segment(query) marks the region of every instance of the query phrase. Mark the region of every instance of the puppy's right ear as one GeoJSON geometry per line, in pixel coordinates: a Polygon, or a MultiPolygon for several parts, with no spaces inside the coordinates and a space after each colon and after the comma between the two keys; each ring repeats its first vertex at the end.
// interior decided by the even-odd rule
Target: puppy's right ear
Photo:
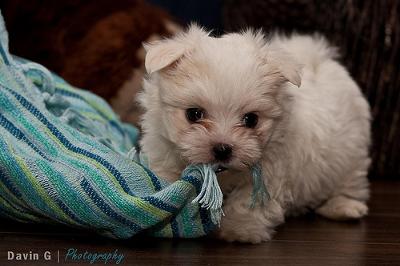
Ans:
{"type": "Polygon", "coordinates": [[[181,43],[174,40],[165,40],[161,41],[155,42],[151,44],[145,44],[144,47],[146,51],[145,64],[146,71],[150,74],[154,73],[167,67],[175,62],[182,57],[185,53],[187,49],[185,45],[181,43]]]}
{"type": "Polygon", "coordinates": [[[209,32],[207,32],[202,28],[195,24],[191,24],[188,29],[188,30],[178,35],[171,39],[168,39],[151,43],[152,44],[145,44],[144,47],[146,51],[145,64],[146,71],[150,74],[159,71],[169,66],[180,59],[186,54],[192,51],[201,40],[209,36],[209,32]]]}

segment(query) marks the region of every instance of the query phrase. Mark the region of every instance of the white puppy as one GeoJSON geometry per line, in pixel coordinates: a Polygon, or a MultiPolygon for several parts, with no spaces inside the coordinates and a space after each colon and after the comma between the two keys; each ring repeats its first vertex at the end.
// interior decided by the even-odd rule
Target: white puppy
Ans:
{"type": "Polygon", "coordinates": [[[237,34],[227,34],[219,38],[213,38],[197,26],[191,26],[188,31],[178,36],[148,45],[145,66],[149,74],[144,83],[144,92],[138,97],[145,111],[142,118],[143,136],[141,143],[142,149],[148,157],[151,169],[160,176],[172,181],[177,180],[187,164],[202,163],[217,163],[228,170],[217,175],[224,194],[224,214],[218,236],[226,240],[256,243],[270,239],[276,226],[284,221],[285,216],[297,214],[311,208],[321,215],[335,220],[356,219],[366,215],[368,210],[366,204],[369,194],[367,172],[370,162],[368,150],[370,142],[370,114],[369,107],[358,87],[344,68],[335,60],[335,52],[323,39],[308,36],[274,37],[267,41],[262,33],[249,31],[237,34]],[[271,198],[265,204],[250,208],[252,185],[249,168],[256,163],[262,164],[263,178],[271,198]]]}

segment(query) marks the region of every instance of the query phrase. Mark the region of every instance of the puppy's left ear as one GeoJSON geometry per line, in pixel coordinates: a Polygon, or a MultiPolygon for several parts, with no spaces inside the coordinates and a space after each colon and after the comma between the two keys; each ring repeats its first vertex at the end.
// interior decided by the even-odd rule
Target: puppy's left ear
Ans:
{"type": "Polygon", "coordinates": [[[300,88],[301,84],[302,74],[303,65],[298,62],[292,55],[285,51],[281,49],[276,49],[272,48],[274,49],[269,49],[267,57],[267,64],[276,68],[283,77],[284,79],[300,88]]]}
{"type": "Polygon", "coordinates": [[[145,64],[146,71],[150,74],[158,71],[167,67],[175,62],[185,54],[186,48],[184,44],[177,42],[173,40],[163,40],[165,41],[160,41],[150,44],[145,44],[144,47],[146,51],[145,64]]]}

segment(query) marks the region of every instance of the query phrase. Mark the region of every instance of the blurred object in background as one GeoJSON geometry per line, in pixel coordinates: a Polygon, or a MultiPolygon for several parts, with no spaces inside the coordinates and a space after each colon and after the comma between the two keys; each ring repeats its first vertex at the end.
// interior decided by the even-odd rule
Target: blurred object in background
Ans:
{"type": "Polygon", "coordinates": [[[371,105],[373,117],[373,145],[372,149],[373,163],[371,174],[371,178],[400,178],[400,0],[356,0],[352,1],[344,0],[329,1],[309,0],[279,0],[224,0],[224,26],[227,31],[235,31],[248,27],[264,28],[268,32],[278,30],[282,32],[290,32],[295,31],[305,33],[319,32],[326,36],[333,44],[339,47],[342,60],[363,90],[371,105]]]}
{"type": "Polygon", "coordinates": [[[142,42],[173,34],[180,29],[167,13],[141,0],[119,0],[115,1],[105,0],[74,0],[64,1],[42,0],[1,0],[0,5],[10,37],[10,50],[14,54],[40,63],[61,76],[74,86],[90,90],[111,102],[124,121],[137,123],[138,111],[134,102],[134,97],[140,86],[140,82],[132,82],[132,80],[141,80],[143,76],[144,51],[142,47],[142,42]],[[124,89],[123,93],[119,92],[120,88],[124,89]]]}
{"type": "Polygon", "coordinates": [[[218,34],[222,33],[222,0],[176,0],[172,1],[168,0],[147,0],[151,3],[156,4],[166,9],[171,14],[178,18],[182,24],[188,24],[192,22],[195,22],[209,30],[213,30],[214,33],[218,34]]]}

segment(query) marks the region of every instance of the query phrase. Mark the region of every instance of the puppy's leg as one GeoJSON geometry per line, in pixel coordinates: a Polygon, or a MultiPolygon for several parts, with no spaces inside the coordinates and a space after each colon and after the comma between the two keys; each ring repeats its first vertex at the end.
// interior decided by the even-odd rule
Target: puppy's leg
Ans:
{"type": "Polygon", "coordinates": [[[327,201],[327,202],[316,210],[317,213],[327,218],[335,220],[345,220],[358,219],[364,216],[368,213],[368,208],[365,202],[349,198],[345,196],[335,196],[327,201]]]}
{"type": "Polygon", "coordinates": [[[342,185],[334,196],[326,201],[323,205],[316,210],[317,213],[327,218],[337,220],[345,220],[358,219],[364,216],[369,212],[366,203],[369,197],[368,181],[366,176],[370,160],[368,159],[362,163],[362,167],[352,172],[344,181],[342,185]]]}
{"type": "Polygon", "coordinates": [[[220,228],[217,234],[218,237],[230,242],[234,241],[252,243],[258,243],[269,240],[271,239],[274,232],[274,228],[284,221],[284,213],[283,209],[277,201],[271,199],[264,207],[259,206],[254,208],[250,208],[250,200],[251,188],[242,189],[231,192],[224,203],[224,211],[225,215],[222,219],[220,228]]]}

